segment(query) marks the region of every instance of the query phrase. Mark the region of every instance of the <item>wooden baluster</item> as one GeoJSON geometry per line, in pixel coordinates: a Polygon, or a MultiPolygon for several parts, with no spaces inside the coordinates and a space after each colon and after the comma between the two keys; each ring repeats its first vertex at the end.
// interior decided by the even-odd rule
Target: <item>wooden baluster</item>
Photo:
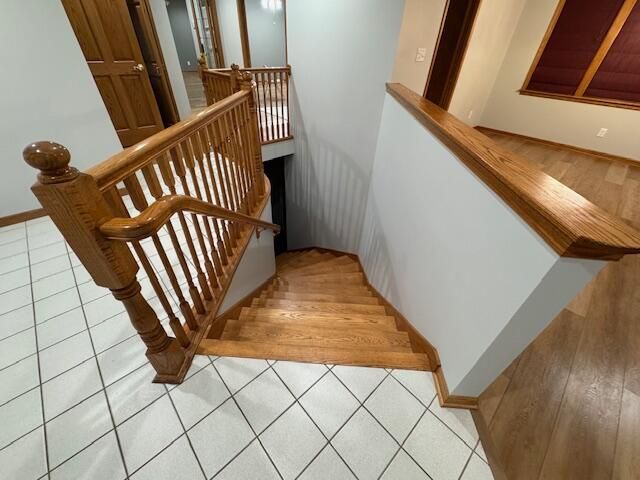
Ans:
{"type": "MultiPolygon", "coordinates": [[[[123,180],[135,208],[141,211],[147,208],[148,204],[136,175],[133,174],[123,180]]],[[[177,282],[175,284],[171,282],[178,299],[180,308],[190,329],[194,331],[197,329],[197,323],[190,306],[182,294],[181,288],[177,282]]],[[[164,247],[156,234],[153,234],[152,240],[166,271],[170,278],[175,276],[173,268],[166,255],[164,247]]],[[[190,273],[186,265],[182,265],[184,259],[178,251],[180,246],[177,241],[174,229],[170,220],[165,226],[169,232],[172,244],[180,261],[181,257],[182,258],[181,265],[186,278],[189,281],[191,277],[190,273]]],[[[155,187],[150,186],[150,191],[154,196],[155,187]]]]}
{"type": "Polygon", "coordinates": [[[237,191],[238,210],[243,213],[247,213],[245,198],[245,187],[240,170],[240,155],[237,140],[237,132],[233,124],[235,123],[232,119],[230,112],[226,112],[221,119],[221,125],[226,135],[229,140],[228,144],[230,156],[229,161],[229,166],[231,173],[232,182],[234,182],[236,193],[237,191]]]}
{"type": "Polygon", "coordinates": [[[281,139],[283,137],[281,129],[281,124],[279,114],[279,108],[278,95],[279,87],[281,80],[281,71],[273,71],[273,91],[275,98],[275,113],[274,118],[276,119],[276,123],[275,127],[277,139],[281,139]]]}
{"type": "Polygon", "coordinates": [[[291,131],[290,118],[291,114],[290,109],[289,95],[290,79],[291,66],[289,65],[287,66],[286,79],[287,83],[286,84],[286,106],[287,110],[286,114],[286,118],[287,136],[291,136],[291,131]]]}
{"type": "MultiPolygon", "coordinates": [[[[227,208],[236,211],[235,194],[227,167],[228,155],[226,144],[226,139],[222,133],[219,121],[211,125],[211,130],[216,141],[217,151],[215,158],[220,180],[225,186],[225,197],[227,201],[227,208]]],[[[237,245],[236,240],[238,236],[239,232],[236,225],[232,223],[228,226],[230,245],[234,250],[237,245]]]]}
{"type": "Polygon", "coordinates": [[[266,105],[266,98],[264,76],[264,72],[257,72],[257,78],[260,78],[260,82],[257,83],[261,87],[257,90],[258,100],[257,107],[262,111],[264,111],[264,117],[265,121],[264,124],[260,125],[260,132],[262,141],[266,142],[269,141],[269,119],[267,110],[266,105]]]}
{"type": "MultiPolygon", "coordinates": [[[[187,348],[191,343],[189,337],[187,336],[181,323],[174,313],[170,303],[153,267],[150,262],[142,246],[139,242],[132,242],[133,248],[149,279],[154,290],[160,301],[163,308],[169,319],[169,323],[172,330],[182,347],[187,348]]],[[[114,213],[122,217],[128,217],[130,216],[116,187],[105,193],[105,199],[113,209],[114,213]]]]}
{"type": "Polygon", "coordinates": [[[273,112],[272,76],[271,72],[267,72],[267,79],[268,79],[267,83],[269,92],[269,113],[271,120],[271,124],[270,128],[271,134],[271,140],[277,139],[276,123],[276,119],[273,112]]]}
{"type": "Polygon", "coordinates": [[[239,149],[239,156],[242,176],[245,187],[245,193],[246,213],[250,214],[253,210],[255,202],[254,191],[252,183],[252,175],[250,171],[250,162],[252,157],[251,152],[251,145],[246,134],[249,127],[246,116],[246,108],[249,102],[244,102],[232,111],[234,117],[234,121],[237,126],[237,133],[239,149]]]}
{"type": "MultiPolygon", "coordinates": [[[[262,198],[265,193],[264,173],[264,169],[262,161],[262,152],[260,139],[257,130],[258,126],[257,109],[255,99],[252,94],[249,97],[249,109],[251,117],[250,127],[252,132],[251,136],[254,144],[254,157],[252,163],[253,174],[256,184],[256,190],[258,198],[262,198]]],[[[241,81],[241,87],[243,90],[252,91],[252,77],[250,73],[244,71],[241,81]]]]}
{"type": "Polygon", "coordinates": [[[288,136],[285,126],[285,114],[284,110],[285,106],[284,91],[284,84],[286,81],[287,75],[285,71],[279,71],[280,81],[280,117],[279,122],[282,126],[282,137],[285,138],[288,136]]]}
{"type": "MultiPolygon", "coordinates": [[[[195,226],[199,245],[202,252],[205,257],[205,265],[212,290],[220,288],[216,276],[211,259],[209,258],[213,258],[213,263],[220,264],[213,242],[211,244],[211,256],[209,255],[202,231],[199,216],[191,213],[192,222],[195,226]]],[[[192,179],[194,190],[198,199],[203,200],[197,175],[195,169],[195,158],[201,160],[203,154],[196,147],[195,151],[192,143],[187,139],[181,143],[181,148],[184,155],[186,165],[190,173],[192,179]]],[[[211,239],[211,230],[207,219],[205,216],[202,220],[210,239],[211,239]]],[[[181,179],[186,194],[191,196],[187,179],[181,179]]],[[[194,138],[198,135],[195,131],[194,138]]]]}
{"type": "Polygon", "coordinates": [[[50,142],[39,142],[24,148],[23,157],[29,165],[39,170],[38,182],[31,188],[47,213],[61,232],[96,284],[110,289],[116,299],[122,302],[129,315],[132,324],[147,347],[146,356],[158,374],[157,379],[163,381],[180,382],[190,360],[177,340],[168,336],[159,321],[155,312],[141,294],[141,287],[137,279],[138,266],[130,250],[124,243],[108,240],[100,233],[99,226],[114,215],[98,188],[94,178],[69,166],[70,154],[64,146],[50,142]]]}

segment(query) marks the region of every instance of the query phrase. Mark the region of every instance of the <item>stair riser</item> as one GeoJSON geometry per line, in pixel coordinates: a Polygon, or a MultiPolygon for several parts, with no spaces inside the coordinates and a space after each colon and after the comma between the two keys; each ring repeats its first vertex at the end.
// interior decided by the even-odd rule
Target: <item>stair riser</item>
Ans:
{"type": "Polygon", "coordinates": [[[297,310],[305,312],[349,313],[386,315],[385,306],[369,305],[363,305],[342,303],[314,302],[296,301],[272,299],[254,299],[251,306],[258,307],[281,308],[291,310],[297,310]]]}
{"type": "Polygon", "coordinates": [[[291,292],[282,291],[263,292],[260,298],[270,298],[296,301],[298,300],[320,302],[341,303],[363,305],[380,305],[380,301],[376,298],[372,296],[349,296],[336,294],[336,295],[317,293],[291,292]]]}
{"type": "Polygon", "coordinates": [[[347,324],[359,323],[364,325],[371,326],[379,325],[391,330],[395,330],[395,317],[380,315],[352,314],[340,314],[312,312],[289,311],[277,309],[267,309],[246,307],[241,310],[239,320],[246,320],[261,321],[261,319],[275,319],[295,325],[296,323],[305,324],[307,320],[312,321],[324,321],[324,327],[329,328],[333,328],[347,324]]]}
{"type": "Polygon", "coordinates": [[[327,273],[315,275],[289,278],[291,277],[282,276],[279,281],[285,284],[308,285],[331,284],[364,285],[364,276],[360,273],[344,273],[346,274],[338,273],[327,273]]]}
{"type": "Polygon", "coordinates": [[[278,284],[273,286],[273,291],[288,292],[328,294],[331,295],[367,296],[373,297],[373,293],[365,287],[346,285],[336,285],[328,286],[307,284],[309,285],[278,284]]]}

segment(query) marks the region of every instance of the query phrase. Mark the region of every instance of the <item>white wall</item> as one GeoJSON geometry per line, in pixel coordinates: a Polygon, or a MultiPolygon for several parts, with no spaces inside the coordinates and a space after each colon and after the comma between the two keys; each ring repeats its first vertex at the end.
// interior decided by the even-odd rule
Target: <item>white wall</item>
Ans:
{"type": "Polygon", "coordinates": [[[271,66],[286,66],[284,8],[273,11],[261,7],[261,0],[245,0],[245,4],[251,57],[251,62],[253,67],[271,66]]]}
{"type": "Polygon", "coordinates": [[[28,143],[40,140],[53,140],[65,145],[71,152],[73,165],[80,169],[85,169],[120,151],[122,147],[60,1],[22,0],[4,0],[0,17],[0,57],[4,66],[0,80],[0,110],[2,114],[0,129],[0,154],[4,168],[0,198],[0,217],[41,207],[29,189],[35,180],[36,172],[24,163],[21,152],[28,143]]]}
{"type": "Polygon", "coordinates": [[[471,125],[476,125],[478,119],[482,119],[485,108],[515,31],[526,0],[482,0],[480,7],[472,32],[469,44],[451,102],[449,112],[471,125]]]}
{"type": "Polygon", "coordinates": [[[227,67],[235,63],[242,67],[244,65],[243,60],[239,23],[236,0],[216,0],[223,51],[225,63],[227,67]]]}
{"type": "MultiPolygon", "coordinates": [[[[221,314],[225,312],[257,288],[275,274],[275,261],[273,241],[273,233],[270,231],[262,231],[259,240],[254,234],[236,271],[231,284],[224,299],[219,312],[221,314]]],[[[272,222],[271,201],[269,200],[261,217],[262,221],[272,222]]]]}
{"type": "Polygon", "coordinates": [[[383,0],[287,0],[287,17],[289,62],[292,66],[290,117],[297,150],[287,169],[287,206],[288,242],[290,249],[312,245],[354,252],[358,248],[386,83],[391,76],[404,2],[383,0]]]}
{"type": "Polygon", "coordinates": [[[584,104],[579,103],[519,95],[516,91],[521,88],[557,5],[557,0],[527,0],[511,43],[482,118],[477,121],[481,125],[613,154],[620,155],[640,160],[640,143],[638,137],[640,118],[640,111],[584,104]],[[603,139],[595,136],[601,127],[609,128],[609,133],[603,139]]]}
{"type": "Polygon", "coordinates": [[[431,63],[433,57],[445,6],[448,0],[406,0],[405,5],[392,79],[393,82],[401,83],[421,95],[424,91],[431,63]],[[426,48],[426,56],[423,62],[416,62],[417,48],[426,48]]]}
{"type": "Polygon", "coordinates": [[[477,396],[514,359],[603,266],[602,262],[561,259],[535,232],[453,154],[391,97],[386,96],[369,195],[361,248],[359,253],[369,280],[438,350],[450,391],[454,394],[477,396]]]}
{"type": "Polygon", "coordinates": [[[168,74],[169,79],[181,121],[182,120],[189,118],[192,113],[180,64],[175,42],[172,31],[165,0],[150,0],[150,4],[155,25],[168,74]]]}

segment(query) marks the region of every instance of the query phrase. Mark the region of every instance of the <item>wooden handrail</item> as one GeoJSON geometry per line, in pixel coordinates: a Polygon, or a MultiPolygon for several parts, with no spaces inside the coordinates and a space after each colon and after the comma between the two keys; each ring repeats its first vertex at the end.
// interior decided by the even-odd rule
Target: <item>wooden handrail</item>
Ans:
{"type": "Polygon", "coordinates": [[[126,149],[91,168],[86,172],[94,177],[101,191],[105,191],[122,181],[132,173],[140,170],[160,154],[167,151],[204,125],[212,122],[234,108],[251,95],[251,91],[240,91],[206,108],[200,112],[160,132],[130,148],[126,149]]]}
{"type": "Polygon", "coordinates": [[[389,83],[385,89],[424,126],[441,141],[469,168],[495,192],[539,234],[560,256],[589,259],[616,260],[627,254],[640,253],[640,233],[622,220],[600,208],[549,175],[529,164],[525,159],[502,147],[484,135],[401,84],[389,83]]]}
{"type": "Polygon", "coordinates": [[[270,229],[276,234],[280,232],[280,226],[267,222],[208,203],[195,198],[183,195],[168,195],[157,200],[137,216],[133,218],[113,218],[103,224],[99,227],[100,232],[107,238],[111,240],[131,241],[140,241],[158,232],[175,213],[186,212],[204,215],[215,218],[243,223],[263,229],[270,229]]]}

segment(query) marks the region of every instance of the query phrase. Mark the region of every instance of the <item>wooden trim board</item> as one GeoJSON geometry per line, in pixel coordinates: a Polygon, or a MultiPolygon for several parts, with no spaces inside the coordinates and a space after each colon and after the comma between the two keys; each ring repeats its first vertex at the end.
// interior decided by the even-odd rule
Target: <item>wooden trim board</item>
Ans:
{"type": "Polygon", "coordinates": [[[478,397],[463,396],[450,394],[444,373],[442,367],[440,366],[432,373],[440,405],[445,408],[450,408],[474,410],[478,410],[478,397]]]}
{"type": "Polygon", "coordinates": [[[635,160],[627,157],[619,156],[598,151],[588,149],[581,147],[570,145],[520,134],[482,126],[473,127],[483,133],[491,133],[511,136],[520,139],[538,143],[549,146],[562,148],[571,150],[579,153],[629,165],[640,168],[640,160],[635,160]]]}
{"type": "Polygon", "coordinates": [[[479,410],[472,410],[471,415],[479,435],[480,441],[488,461],[492,473],[495,480],[508,480],[501,463],[499,460],[499,456],[496,454],[497,450],[488,426],[482,414],[479,410]]]}
{"type": "Polygon", "coordinates": [[[31,210],[10,215],[2,217],[0,217],[0,227],[10,226],[15,224],[42,217],[47,215],[43,208],[39,208],[37,209],[31,210]]]}

